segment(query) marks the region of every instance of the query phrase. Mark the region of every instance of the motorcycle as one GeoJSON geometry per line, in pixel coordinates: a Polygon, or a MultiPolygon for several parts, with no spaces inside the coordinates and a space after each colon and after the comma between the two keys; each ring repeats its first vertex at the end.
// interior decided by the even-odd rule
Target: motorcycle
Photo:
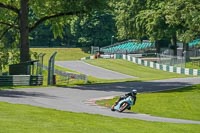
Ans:
{"type": "Polygon", "coordinates": [[[134,104],[134,100],[132,96],[128,96],[127,98],[123,99],[117,103],[117,104],[112,106],[111,110],[114,111],[122,112],[126,109],[128,109],[134,104]]]}

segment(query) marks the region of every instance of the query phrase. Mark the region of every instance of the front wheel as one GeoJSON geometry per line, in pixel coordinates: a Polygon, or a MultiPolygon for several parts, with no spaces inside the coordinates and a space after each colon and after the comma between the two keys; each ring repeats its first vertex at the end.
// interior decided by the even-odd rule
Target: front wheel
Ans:
{"type": "Polygon", "coordinates": [[[119,112],[123,112],[129,105],[127,102],[123,102],[120,106],[119,112]]]}
{"type": "Polygon", "coordinates": [[[111,107],[111,111],[115,111],[115,108],[114,110],[115,105],[114,105],[111,107]]]}

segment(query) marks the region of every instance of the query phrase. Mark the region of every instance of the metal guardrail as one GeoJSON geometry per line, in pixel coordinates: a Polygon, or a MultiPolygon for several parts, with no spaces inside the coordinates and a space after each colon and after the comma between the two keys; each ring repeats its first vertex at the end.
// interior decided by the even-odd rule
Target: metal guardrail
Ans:
{"type": "Polygon", "coordinates": [[[158,61],[156,62],[163,65],[168,65],[172,66],[183,67],[184,68],[186,64],[186,61],[185,56],[177,56],[167,55],[161,54],[157,54],[158,61]]]}
{"type": "Polygon", "coordinates": [[[59,70],[55,70],[55,74],[62,76],[67,77],[67,79],[74,79],[81,80],[85,81],[86,84],[87,81],[87,76],[83,74],[77,74],[73,73],[65,72],[59,70]]]}
{"type": "MultiPolygon", "coordinates": [[[[54,75],[55,74],[68,78],[66,79],[73,79],[82,80],[86,83],[87,83],[87,79],[88,81],[87,76],[87,75],[82,74],[78,74],[67,72],[66,72],[59,70],[55,69],[54,71],[54,75]]],[[[43,69],[46,70],[48,70],[48,66],[43,65],[43,69]]]]}

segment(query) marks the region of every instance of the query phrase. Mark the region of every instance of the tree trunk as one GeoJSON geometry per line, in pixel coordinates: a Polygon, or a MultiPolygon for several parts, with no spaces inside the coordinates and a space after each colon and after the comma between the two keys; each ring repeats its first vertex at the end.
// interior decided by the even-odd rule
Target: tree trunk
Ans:
{"type": "Polygon", "coordinates": [[[155,42],[156,51],[159,55],[160,51],[160,45],[161,45],[157,39],[155,42]]]}
{"type": "Polygon", "coordinates": [[[20,62],[25,62],[30,60],[29,49],[29,45],[28,36],[29,32],[28,23],[28,1],[30,0],[21,0],[20,3],[21,8],[20,9],[19,23],[20,25],[20,62]]]}
{"type": "Polygon", "coordinates": [[[189,47],[188,43],[184,43],[183,46],[183,54],[185,58],[185,60],[187,63],[190,59],[189,54],[189,47]]]}
{"type": "Polygon", "coordinates": [[[174,56],[177,56],[177,41],[176,32],[173,36],[172,34],[172,41],[171,39],[172,43],[173,49],[174,53],[173,51],[174,56]]]}

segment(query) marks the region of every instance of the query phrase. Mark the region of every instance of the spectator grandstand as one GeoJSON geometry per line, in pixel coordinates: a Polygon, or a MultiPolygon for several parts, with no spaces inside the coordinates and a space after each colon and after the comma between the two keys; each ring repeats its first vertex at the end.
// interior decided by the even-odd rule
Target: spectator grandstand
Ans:
{"type": "Polygon", "coordinates": [[[154,43],[148,41],[144,41],[140,43],[135,41],[131,41],[133,40],[129,41],[128,41],[117,43],[116,44],[104,47],[103,47],[99,50],[103,52],[106,54],[111,54],[115,53],[126,54],[135,53],[141,50],[149,49],[150,48],[155,47],[154,43]]]}
{"type": "Polygon", "coordinates": [[[197,40],[194,40],[189,43],[189,47],[194,47],[200,45],[200,39],[195,39],[197,40]]]}
{"type": "MultiPolygon", "coordinates": [[[[154,49],[155,49],[155,44],[154,42],[150,42],[146,40],[145,40],[141,42],[136,41],[132,40],[128,40],[130,41],[119,42],[121,43],[115,43],[114,45],[110,45],[105,47],[100,48],[100,51],[104,53],[105,54],[127,54],[144,53],[145,50],[154,49]]],[[[192,41],[189,43],[189,47],[191,50],[189,51],[193,51],[192,49],[196,48],[196,47],[200,46],[200,39],[196,39],[192,41]]],[[[183,51],[182,49],[181,51],[183,51]]],[[[197,51],[199,51],[198,49],[197,51]]]]}

